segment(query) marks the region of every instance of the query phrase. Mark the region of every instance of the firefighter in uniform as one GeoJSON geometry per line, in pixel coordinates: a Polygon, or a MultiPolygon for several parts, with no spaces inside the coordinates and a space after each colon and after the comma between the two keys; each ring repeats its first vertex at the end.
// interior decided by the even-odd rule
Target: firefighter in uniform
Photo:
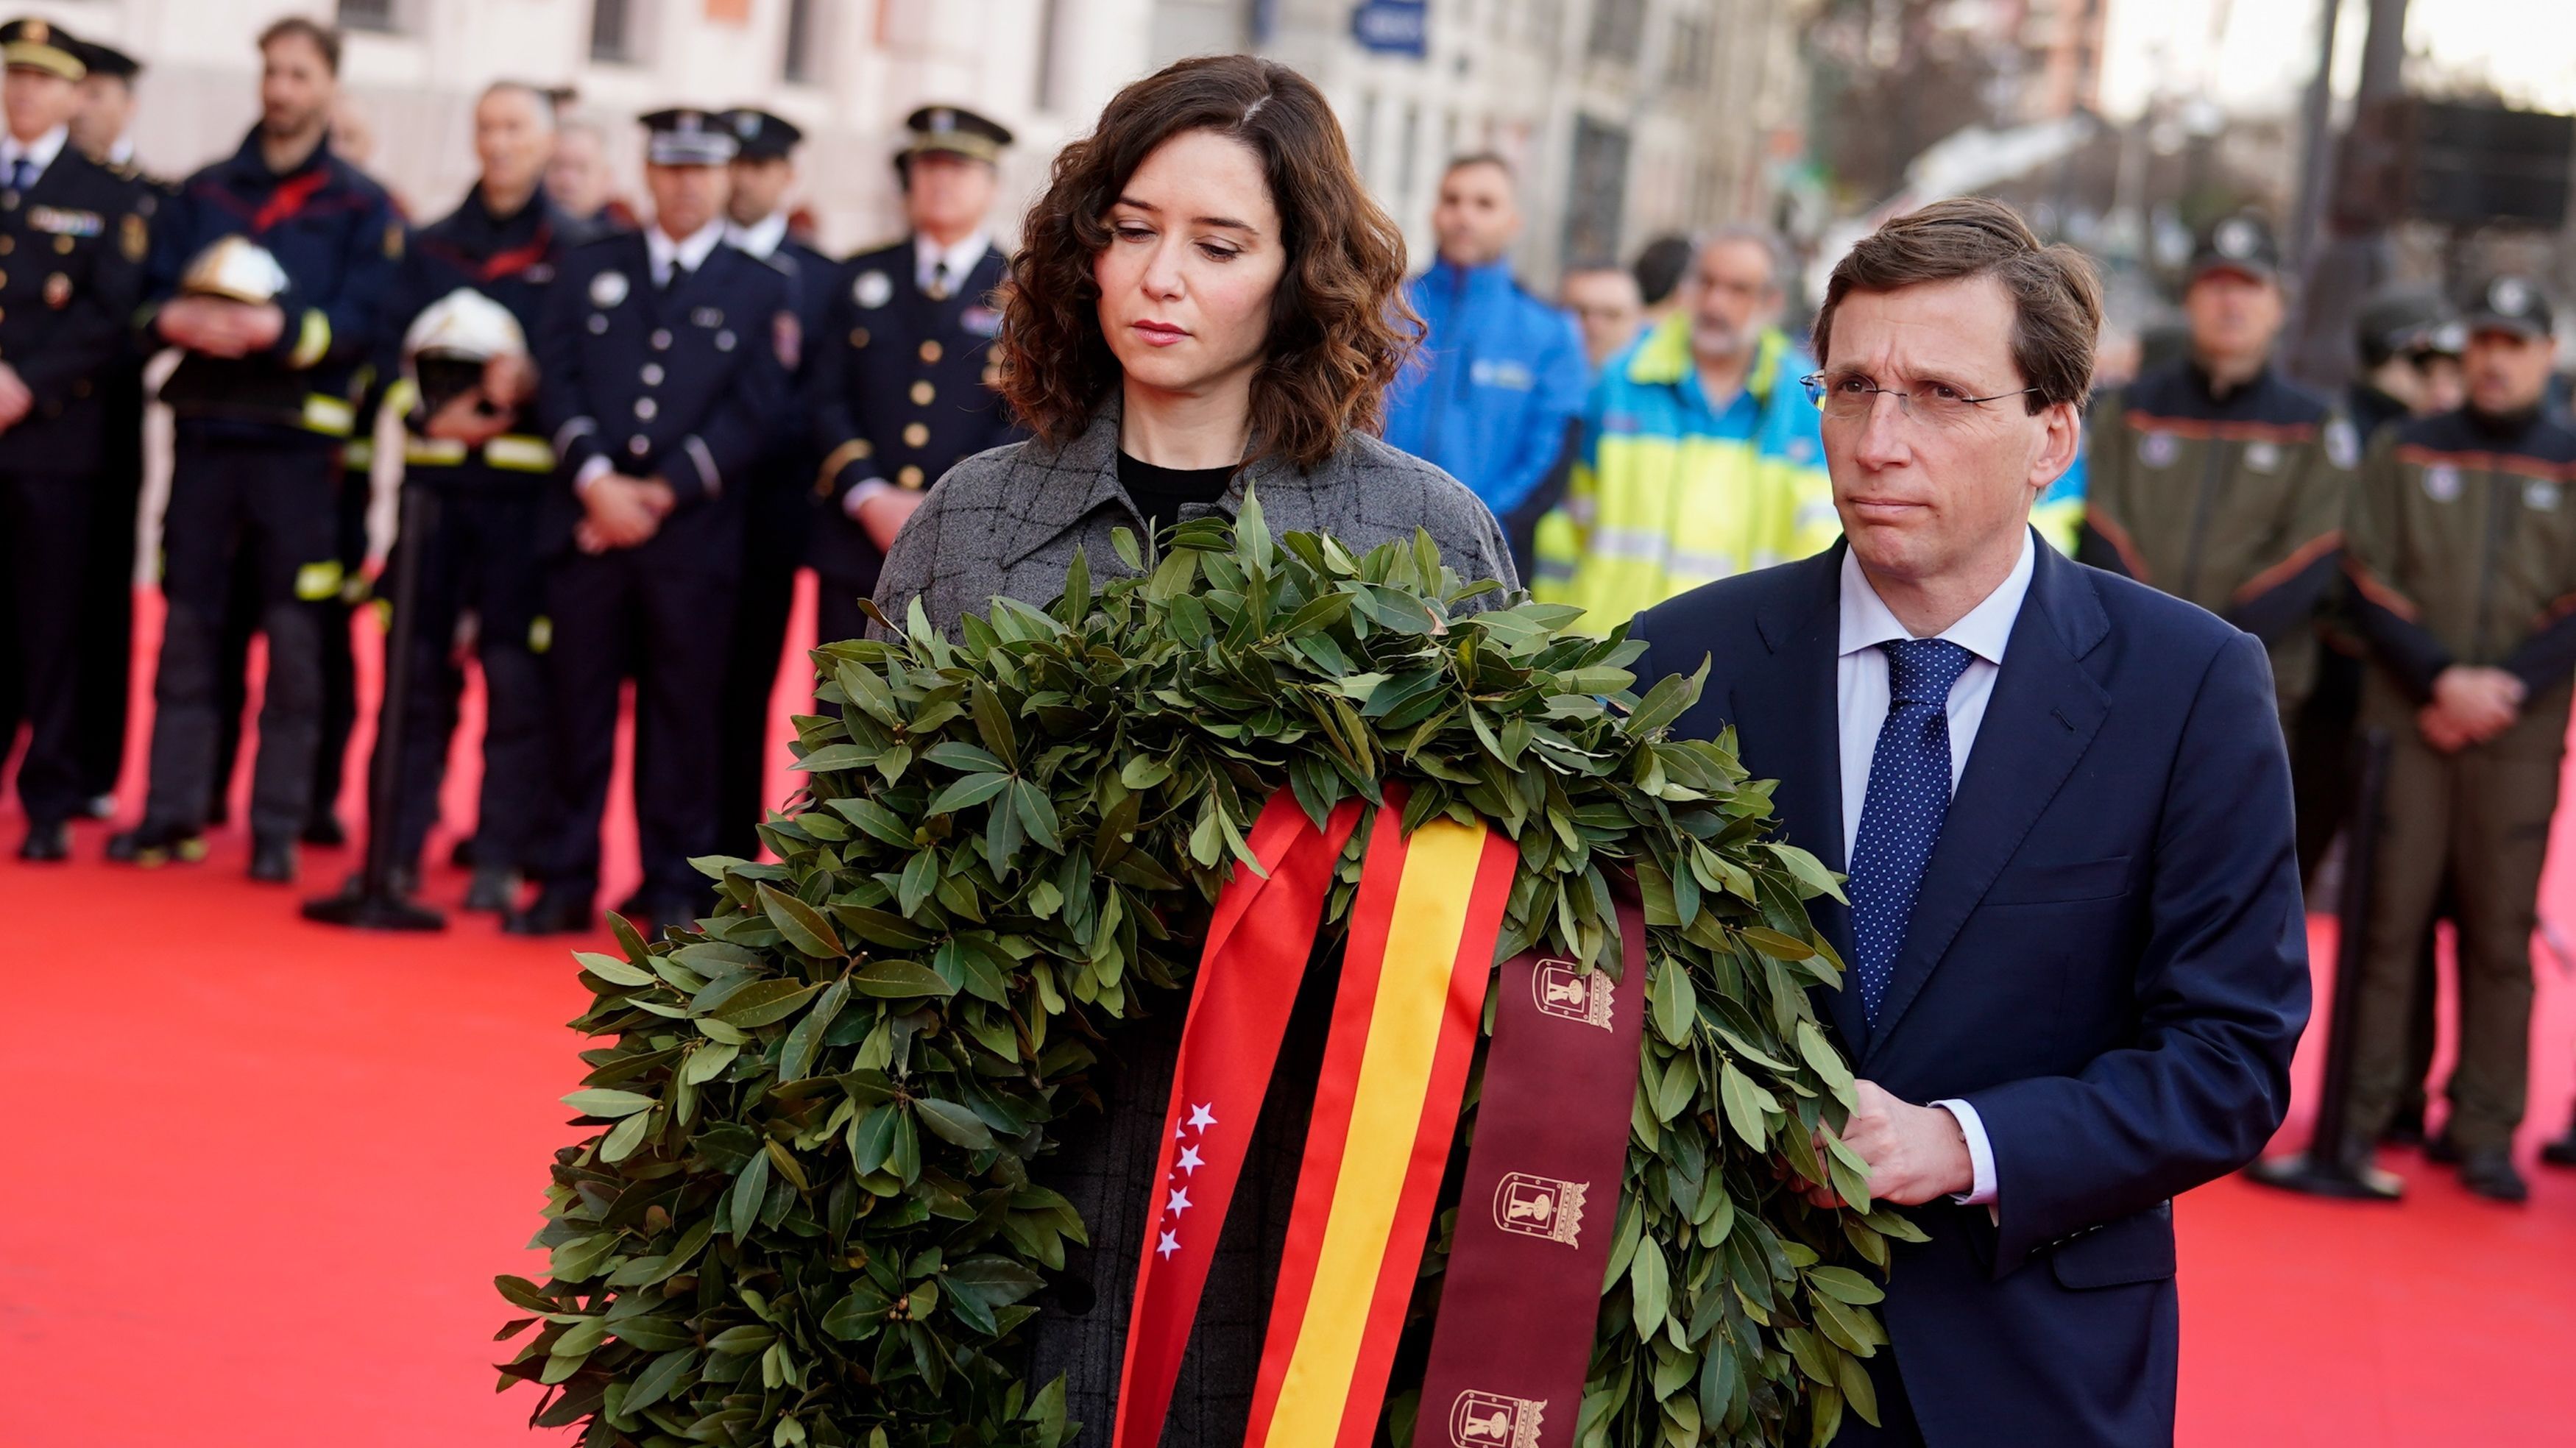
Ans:
{"type": "Polygon", "coordinates": [[[393,854],[400,889],[417,890],[422,844],[434,821],[465,677],[455,641],[460,619],[469,613],[485,690],[482,766],[468,909],[502,912],[512,908],[547,781],[547,699],[543,664],[531,641],[542,607],[542,571],[534,541],[556,461],[537,417],[537,376],[529,350],[564,254],[588,235],[556,210],[541,185],[555,127],[552,101],[532,86],[501,82],[486,89],[474,109],[479,179],[453,213],[416,232],[388,306],[382,374],[395,378],[385,404],[403,421],[404,485],[428,490],[413,620],[395,620],[408,634],[411,684],[403,730],[393,854]],[[463,369],[442,359],[473,358],[463,369]]]}
{"type": "Polygon", "coordinates": [[[2202,239],[2191,265],[2183,306],[2191,327],[2191,356],[2143,375],[2107,403],[2094,423],[2086,457],[2087,488],[2077,556],[2216,612],[2267,642],[2284,717],[2294,714],[2315,679],[2318,611],[2333,581],[2357,442],[2326,403],[2276,373],[2270,357],[2285,311],[2271,229],[2251,213],[2222,219],[2202,239]]]}
{"type": "Polygon", "coordinates": [[[795,345],[791,287],[779,270],[723,243],[726,168],[738,144],[706,111],[672,110],[650,114],[646,177],[656,208],[649,228],[593,241],[569,253],[548,298],[537,337],[541,408],[562,477],[538,544],[548,559],[551,815],[529,864],[542,890],[507,926],[522,935],[579,931],[591,927],[621,681],[636,680],[635,788],[644,882],[620,910],[646,931],[694,916],[711,894],[688,860],[711,852],[716,833],[717,705],[744,555],[744,493],[790,396],[787,361],[795,345]]]}
{"type": "Polygon", "coordinates": [[[2446,883],[2456,916],[2461,1035],[2447,1131],[2465,1187],[2493,1199],[2523,1201],[2527,1188],[2511,1160],[2511,1140],[2525,1110],[2536,898],[2566,740],[2576,646],[2576,434],[2542,408],[2552,351],[2552,309],[2536,284],[2516,276],[2490,281],[2468,307],[2467,406],[2382,431],[2356,484],[2347,560],[2357,621],[2370,641],[2374,665],[2365,681],[2361,724],[2386,731],[2393,742],[2355,1030],[2346,1162],[2358,1165],[2389,1120],[2405,1084],[2407,1030],[2426,926],[2446,883]]]}
{"type": "MultiPolygon", "coordinates": [[[[794,397],[772,426],[769,450],[746,481],[745,561],[724,687],[716,852],[748,859],[759,854],[757,827],[771,801],[764,799],[773,716],[769,706],[780,667],[798,567],[803,566],[813,523],[808,492],[819,459],[794,397]]],[[[822,311],[831,294],[836,263],[793,233],[786,197],[797,176],[791,152],[803,137],[795,125],[763,110],[744,108],[725,113],[724,123],[738,141],[727,208],[727,243],[778,268],[792,286],[797,327],[792,369],[800,363],[807,340],[820,336],[822,311]]]]}
{"type": "Polygon", "coordinates": [[[866,623],[857,601],[872,595],[885,550],[930,486],[956,461],[1012,440],[1016,434],[992,385],[988,352],[1001,320],[995,296],[1009,265],[986,230],[1000,152],[1012,139],[1005,127],[961,107],[934,106],[915,111],[906,122],[914,138],[896,160],[912,235],[849,259],[833,291],[805,382],[807,406],[824,459],[814,488],[823,514],[814,531],[812,561],[819,581],[818,630],[824,641],[860,637],[866,623]]]}
{"type": "Polygon", "coordinates": [[[0,599],[19,708],[30,725],[30,742],[17,772],[17,789],[28,822],[19,857],[35,862],[69,859],[69,820],[86,805],[79,751],[80,600],[90,532],[115,520],[98,504],[108,410],[101,386],[123,352],[131,314],[140,299],[146,235],[134,188],[68,143],[84,66],[65,35],[43,20],[17,20],[0,27],[0,56],[5,56],[8,126],[0,145],[0,537],[9,575],[0,599]]]}
{"type": "Polygon", "coordinates": [[[338,63],[336,36],[311,22],[287,19],[263,34],[262,120],[233,156],[200,170],[163,209],[152,231],[144,320],[154,336],[186,353],[160,394],[175,415],[174,470],[164,524],[164,632],[156,677],[149,789],[141,824],[110,841],[110,858],[148,864],[203,857],[201,833],[215,789],[218,640],[238,549],[249,549],[259,571],[267,663],[251,809],[253,879],[291,882],[298,834],[307,819],[323,703],[322,629],[336,616],[343,575],[337,535],[342,446],[352,429],[355,374],[373,350],[380,309],[403,254],[404,230],[383,189],[331,153],[326,134],[338,63]]]}
{"type": "MultiPolygon", "coordinates": [[[[103,460],[93,498],[92,524],[82,572],[77,742],[86,812],[96,819],[112,818],[124,759],[130,705],[137,525],[143,479],[144,369],[149,353],[129,329],[115,360],[95,377],[106,414],[102,436],[103,460]]],[[[73,123],[73,142],[116,174],[132,192],[131,208],[148,222],[179,187],[134,169],[130,125],[141,64],[128,54],[96,42],[80,41],[71,47],[88,70],[81,84],[82,110],[73,123]]]]}

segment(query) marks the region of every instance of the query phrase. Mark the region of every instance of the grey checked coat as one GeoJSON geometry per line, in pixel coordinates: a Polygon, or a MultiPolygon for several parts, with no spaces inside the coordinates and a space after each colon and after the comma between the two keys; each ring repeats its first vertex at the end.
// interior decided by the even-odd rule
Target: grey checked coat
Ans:
{"type": "MultiPolygon", "coordinates": [[[[1067,1196],[1091,1231],[1091,1247],[1069,1249],[1067,1270],[1051,1279],[1025,1332],[1027,1380],[1035,1387],[1065,1375],[1068,1415],[1083,1423],[1074,1448],[1108,1448],[1138,1256],[1149,1219],[1164,1114],[1188,1003],[1186,991],[1138,1000],[1142,1018],[1107,1041],[1095,1076],[1106,1110],[1077,1109],[1054,1126],[1059,1148],[1034,1166],[1033,1178],[1067,1196]]],[[[1077,545],[1098,577],[1119,569],[1111,528],[1144,529],[1116,477],[1120,415],[1114,399],[1084,434],[1056,452],[1032,441],[997,448],[963,461],[941,479],[891,548],[874,601],[898,622],[918,595],[932,624],[953,635],[962,614],[983,609],[997,593],[1041,607],[1057,598],[1077,545]]],[[[1229,1448],[1243,1440],[1339,975],[1337,955],[1311,964],[1294,1010],[1223,1232],[1166,1421],[1163,1448],[1229,1448]]],[[[1232,516],[1249,480],[1273,532],[1326,532],[1356,552],[1427,529],[1461,578],[1518,586],[1507,544],[1489,509],[1438,467],[1356,433],[1324,465],[1307,474],[1279,462],[1256,463],[1216,506],[1232,516]]],[[[1501,602],[1491,593],[1468,604],[1472,610],[1501,602]]],[[[1183,520],[1209,511],[1187,504],[1183,520]]]]}
{"type": "MultiPolygon", "coordinates": [[[[996,595],[1043,607],[1058,598],[1077,546],[1084,550],[1095,579],[1120,571],[1110,532],[1122,524],[1142,537],[1145,527],[1117,479],[1120,405],[1112,398],[1082,435],[1056,450],[1034,441],[1007,445],[964,459],[943,476],[894,541],[873,598],[886,617],[899,623],[917,595],[933,625],[952,634],[965,613],[984,611],[996,595]]],[[[1275,458],[1252,464],[1213,508],[1185,505],[1183,521],[1219,510],[1232,517],[1249,482],[1274,535],[1295,531],[1328,533],[1356,553],[1426,528],[1463,580],[1500,579],[1507,590],[1519,587],[1507,543],[1490,511],[1470,490],[1437,467],[1365,435],[1351,433],[1327,462],[1306,474],[1275,458]]],[[[1490,592],[1469,607],[1489,607],[1501,600],[1490,592]]]]}

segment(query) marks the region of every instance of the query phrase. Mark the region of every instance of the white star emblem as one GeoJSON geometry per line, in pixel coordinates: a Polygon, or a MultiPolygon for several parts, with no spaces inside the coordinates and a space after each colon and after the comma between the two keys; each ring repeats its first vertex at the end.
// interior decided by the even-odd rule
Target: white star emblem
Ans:
{"type": "Polygon", "coordinates": [[[1166,1210],[1176,1216],[1185,1211],[1193,1204],[1189,1199],[1186,1188],[1176,1188],[1170,1192],[1166,1210]]]}
{"type": "Polygon", "coordinates": [[[1179,1169],[1192,1172],[1205,1164],[1196,1147],[1184,1147],[1177,1163],[1179,1169]]]}
{"type": "Polygon", "coordinates": [[[1212,1103],[1201,1105],[1193,1105],[1191,1115],[1187,1124],[1190,1128],[1203,1130],[1218,1123],[1212,1112],[1212,1103]]]}
{"type": "Polygon", "coordinates": [[[1173,1253],[1181,1249],[1175,1232],[1166,1231],[1162,1233],[1156,1250],[1159,1256],[1167,1259],[1173,1253]]]}

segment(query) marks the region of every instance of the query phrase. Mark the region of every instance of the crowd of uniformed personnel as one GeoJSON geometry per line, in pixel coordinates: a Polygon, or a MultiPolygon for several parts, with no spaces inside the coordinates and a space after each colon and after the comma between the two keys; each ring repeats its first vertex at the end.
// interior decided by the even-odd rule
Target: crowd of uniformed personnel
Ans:
{"type": "Polygon", "coordinates": [[[369,449],[379,411],[399,419],[411,572],[392,656],[407,661],[391,758],[394,883],[416,889],[472,655],[485,685],[483,764],[467,902],[530,934],[591,928],[621,689],[633,683],[643,887],[620,908],[643,926],[693,917],[709,900],[692,856],[757,853],[772,705],[798,567],[818,570],[825,632],[855,633],[884,550],[927,486],[957,459],[1010,438],[986,369],[1004,260],[986,223],[1008,129],[960,106],[918,110],[897,158],[912,234],[842,262],[815,249],[788,212],[799,130],[767,111],[671,109],[645,116],[647,216],[617,216],[574,167],[555,199],[559,96],[528,84],[493,84],[473,111],[478,180],[451,213],[418,226],[335,145],[339,36],[293,17],[261,33],[261,119],[234,154],[174,183],[143,177],[125,163],[137,62],[38,19],[3,26],[8,128],[0,147],[0,486],[10,558],[5,715],[30,735],[18,774],[26,861],[69,859],[74,818],[113,814],[126,697],[145,360],[177,354],[159,393],[175,424],[159,576],[164,602],[143,813],[106,843],[107,857],[146,866],[203,859],[238,738],[248,638],[266,642],[249,819],[253,879],[293,881],[301,842],[333,842],[350,609],[363,599],[369,449]]]}
{"type": "MultiPolygon", "coordinates": [[[[595,132],[565,130],[556,93],[496,83],[474,108],[479,179],[452,213],[418,227],[332,144],[339,38],[289,18],[260,35],[262,119],[233,154],[176,183],[138,175],[123,137],[139,65],[37,19],[5,25],[7,137],[0,139],[0,497],[10,571],[0,718],[24,719],[22,859],[68,859],[72,818],[111,812],[124,726],[145,360],[179,354],[160,392],[177,425],[160,572],[164,611],[145,807],[106,853],[141,865],[202,858],[239,729],[247,639],[263,636],[267,660],[249,815],[254,879],[293,880],[299,841],[327,841],[352,685],[347,611],[363,597],[365,449],[379,408],[400,419],[413,573],[402,681],[391,820],[396,886],[415,890],[472,654],[488,700],[468,902],[527,934],[590,928],[621,689],[633,685],[642,888],[619,908],[643,927],[690,918],[708,898],[692,856],[758,853],[766,750],[796,568],[816,571],[822,636],[854,636],[894,534],[951,462],[1013,438],[987,367],[1006,261],[986,224],[1007,129],[960,106],[924,107],[897,158],[911,234],[839,262],[812,247],[788,214],[798,129],[757,108],[647,115],[646,216],[603,205],[595,132]]],[[[2378,1140],[2423,1140],[2436,920],[2455,927],[2460,1016],[2446,1128],[2427,1148],[2485,1196],[2523,1198],[2508,1145],[2523,1116],[2539,874],[2557,792],[2576,656],[2576,432],[2549,407],[2555,310],[2535,279],[2492,276],[2456,307],[2430,291],[2392,286],[2362,309],[2350,392],[2321,398],[2274,367],[2287,298],[2272,228],[2246,212],[2203,234],[2183,284],[2189,354],[2097,398],[2081,465],[2043,500],[2042,528],[2080,557],[2216,611],[2268,644],[2299,795],[2301,867],[2313,877],[2347,821],[2356,735],[2380,730],[2392,745],[2386,804],[2371,893],[2347,1141],[2329,1146],[2358,1171],[2378,1140]]],[[[1777,319],[1781,289],[1770,271],[1759,314],[1700,330],[1751,336],[1777,319]]],[[[1753,256],[1750,234],[1723,234],[1699,258],[1753,256]]],[[[2576,1166],[2576,1128],[2543,1155],[2576,1166]]]]}

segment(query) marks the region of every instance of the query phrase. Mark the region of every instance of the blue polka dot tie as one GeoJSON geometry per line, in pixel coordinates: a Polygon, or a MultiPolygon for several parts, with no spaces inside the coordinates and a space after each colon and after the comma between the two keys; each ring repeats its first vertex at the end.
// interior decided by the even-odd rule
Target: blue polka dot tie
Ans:
{"type": "Polygon", "coordinates": [[[1890,706],[1876,743],[1860,825],[1851,862],[1849,887],[1859,980],[1866,1021],[1876,1025],[1927,862],[1942,828],[1953,788],[1947,708],[1949,691],[1973,657],[1963,646],[1938,638],[1892,641],[1879,645],[1888,660],[1890,706]]]}

